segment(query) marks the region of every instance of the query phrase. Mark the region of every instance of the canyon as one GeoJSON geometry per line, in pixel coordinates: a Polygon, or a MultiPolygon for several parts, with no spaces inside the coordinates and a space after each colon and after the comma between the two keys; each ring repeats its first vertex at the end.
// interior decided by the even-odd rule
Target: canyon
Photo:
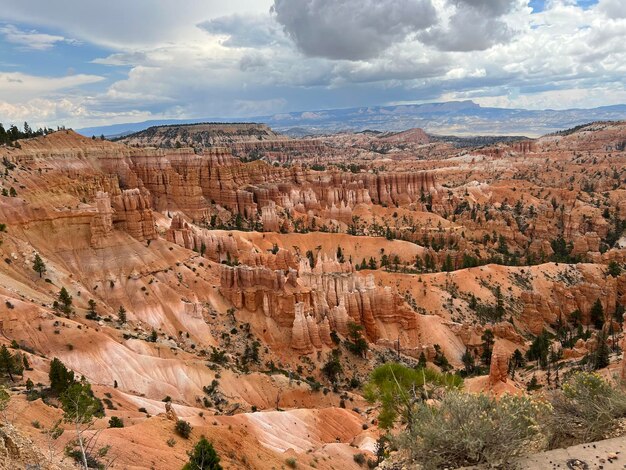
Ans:
{"type": "MultiPolygon", "coordinates": [[[[0,225],[0,342],[25,354],[31,367],[15,380],[8,412],[14,416],[13,424],[34,449],[46,447],[45,435],[31,422],[50,428],[62,412],[41,398],[28,400],[27,378],[43,390],[49,383],[50,362],[54,357],[91,383],[96,396],[107,399],[106,417],[95,422],[101,444],[111,446],[116,468],[181,468],[194,441],[177,438],[173,431],[176,418],[190,422],[194,439],[204,435],[212,441],[226,468],[281,468],[289,458],[298,462],[298,468],[358,469],[357,453],[374,458],[379,433],[376,408],[364,400],[361,388],[376,366],[396,360],[412,367],[424,359],[432,369],[467,372],[466,357],[487,358],[482,371],[465,378],[465,389],[496,394],[525,394],[531,378],[550,388],[549,372],[532,364],[511,374],[511,356],[526,354],[535,338],[548,331],[564,372],[595,352],[601,337],[598,321],[611,330],[611,347],[626,341],[622,330],[626,291],[626,121],[597,122],[533,139],[516,139],[469,147],[429,136],[420,129],[390,133],[362,132],[288,138],[261,124],[208,124],[155,127],[113,142],[63,129],[0,148],[0,225]],[[62,287],[72,296],[72,310],[62,313],[58,304],[62,287]],[[324,367],[338,356],[342,372],[330,378],[324,367]],[[111,415],[124,420],[124,428],[107,428],[111,415]],[[368,349],[356,355],[351,348],[361,338],[368,349]],[[40,274],[32,269],[37,255],[46,266],[40,274]]],[[[615,346],[601,375],[624,374],[626,363],[615,346]]],[[[48,461],[49,468],[73,468],[60,451],[48,461]]],[[[56,446],[61,449],[72,437],[65,431],[56,446]]]]}

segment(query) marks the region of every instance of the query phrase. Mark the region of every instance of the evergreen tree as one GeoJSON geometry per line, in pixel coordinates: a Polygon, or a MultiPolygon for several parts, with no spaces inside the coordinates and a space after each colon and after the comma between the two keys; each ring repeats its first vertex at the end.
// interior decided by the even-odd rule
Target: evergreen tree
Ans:
{"type": "Polygon", "coordinates": [[[98,315],[96,309],[96,303],[94,299],[90,299],[88,302],[88,312],[86,316],[86,318],[92,320],[96,320],[98,319],[98,315]]]}
{"type": "Polygon", "coordinates": [[[335,382],[339,374],[343,373],[343,369],[339,358],[340,352],[338,349],[334,349],[329,356],[328,360],[322,368],[322,372],[331,382],[335,382]]]}
{"type": "Polygon", "coordinates": [[[501,287],[498,285],[495,290],[496,305],[495,308],[496,317],[500,320],[501,320],[505,312],[503,295],[502,294],[501,287]]]}
{"type": "Polygon", "coordinates": [[[64,313],[69,316],[72,311],[72,297],[66,289],[65,287],[62,287],[59,293],[58,299],[59,305],[60,310],[64,313]]]}
{"type": "Polygon", "coordinates": [[[454,268],[451,256],[449,255],[451,254],[447,254],[444,262],[442,267],[442,271],[446,272],[450,272],[454,270],[454,268]]]}
{"type": "Polygon", "coordinates": [[[14,381],[14,374],[19,375],[23,373],[24,368],[21,355],[16,354],[14,355],[9,351],[5,344],[0,349],[0,372],[3,376],[8,375],[11,381],[14,381]]]}
{"type": "Polygon", "coordinates": [[[101,402],[94,395],[89,384],[84,379],[80,382],[75,382],[68,387],[62,394],[60,398],[65,421],[72,424],[76,431],[76,440],[77,450],[70,452],[81,462],[84,469],[92,468],[94,462],[88,462],[94,458],[89,454],[88,449],[89,441],[85,437],[84,432],[90,428],[95,418],[104,416],[104,411],[101,402]]]}
{"type": "Polygon", "coordinates": [[[127,322],[127,316],[125,308],[122,306],[121,305],[118,311],[118,316],[119,322],[123,324],[127,322]]]}
{"type": "Polygon", "coordinates": [[[605,333],[601,332],[598,336],[598,346],[596,350],[594,355],[594,359],[593,368],[596,370],[604,368],[608,366],[610,361],[609,358],[610,351],[609,347],[607,343],[607,338],[605,333]]]}
{"type": "Polygon", "coordinates": [[[338,246],[336,252],[336,257],[339,263],[344,263],[345,260],[342,248],[340,247],[342,246],[338,246]]]}
{"type": "Polygon", "coordinates": [[[511,363],[515,365],[515,367],[522,367],[525,365],[525,361],[523,355],[519,349],[515,349],[511,359],[511,363]]]}
{"type": "Polygon", "coordinates": [[[434,345],[435,352],[435,356],[433,361],[435,365],[437,365],[444,373],[452,369],[452,367],[446,357],[441,348],[439,344],[434,345]]]}
{"type": "Polygon", "coordinates": [[[348,335],[351,340],[346,342],[346,347],[353,353],[362,357],[366,356],[368,348],[368,344],[366,340],[362,337],[362,333],[363,327],[353,322],[348,322],[348,335]]]}
{"type": "Polygon", "coordinates": [[[551,341],[549,333],[544,329],[541,334],[534,339],[531,345],[526,354],[528,359],[532,361],[535,360],[537,361],[540,367],[545,368],[548,364],[548,354],[550,349],[550,345],[551,341]]]}
{"type": "Polygon", "coordinates": [[[422,369],[426,368],[427,364],[427,360],[425,355],[423,351],[422,351],[418,359],[418,368],[422,369]]]}
{"type": "Polygon", "coordinates": [[[466,350],[462,357],[462,362],[463,362],[466,374],[470,375],[474,372],[475,368],[475,362],[474,357],[470,351],[466,350]]]}
{"type": "Polygon", "coordinates": [[[182,470],[222,470],[220,463],[220,459],[212,445],[203,435],[192,451],[189,454],[189,461],[185,465],[182,470]]]}
{"type": "Polygon", "coordinates": [[[534,374],[531,378],[531,379],[527,385],[527,391],[532,391],[537,390],[541,388],[541,385],[538,384],[538,381],[535,375],[534,374]]]}
{"type": "Polygon", "coordinates": [[[620,266],[617,262],[613,260],[609,263],[608,268],[608,274],[612,276],[613,277],[618,277],[621,273],[622,270],[620,266]]]}
{"type": "Polygon", "coordinates": [[[38,253],[36,253],[35,256],[33,264],[33,270],[39,274],[39,275],[41,279],[42,275],[46,272],[46,267],[42,259],[38,253]]]}
{"type": "Polygon", "coordinates": [[[483,340],[483,350],[481,358],[486,365],[490,365],[491,359],[491,355],[494,342],[494,335],[491,329],[486,329],[480,338],[483,340]]]}
{"type": "Polygon", "coordinates": [[[599,330],[603,328],[604,322],[604,310],[601,302],[599,298],[598,298],[593,305],[590,312],[591,320],[595,328],[599,330]]]}
{"type": "Polygon", "coordinates": [[[71,385],[75,383],[74,372],[67,369],[65,365],[57,358],[54,358],[50,365],[49,378],[52,391],[58,396],[62,395],[71,385]]]}

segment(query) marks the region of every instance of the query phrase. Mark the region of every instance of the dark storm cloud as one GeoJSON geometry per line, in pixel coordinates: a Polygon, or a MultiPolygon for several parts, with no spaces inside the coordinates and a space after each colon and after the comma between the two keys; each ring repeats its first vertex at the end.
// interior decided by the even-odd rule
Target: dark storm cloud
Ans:
{"type": "Polygon", "coordinates": [[[430,0],[275,0],[272,9],[276,19],[282,26],[285,32],[305,55],[333,59],[362,60],[376,57],[395,42],[403,40],[409,35],[434,25],[437,20],[437,13],[430,0]]]}
{"type": "Polygon", "coordinates": [[[455,6],[456,10],[452,15],[447,26],[437,25],[420,34],[419,39],[426,44],[431,45],[441,50],[450,51],[469,51],[484,50],[496,44],[506,42],[512,38],[514,33],[500,17],[512,11],[517,2],[513,0],[455,0],[450,3],[455,6]]]}

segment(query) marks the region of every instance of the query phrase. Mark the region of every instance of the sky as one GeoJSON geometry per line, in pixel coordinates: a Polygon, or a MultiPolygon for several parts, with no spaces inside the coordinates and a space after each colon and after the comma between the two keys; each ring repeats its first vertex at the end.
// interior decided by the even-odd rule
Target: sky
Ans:
{"type": "Polygon", "coordinates": [[[365,106],[465,100],[470,99],[483,106],[535,109],[583,108],[626,103],[626,0],[107,0],[0,0],[0,121],[5,125],[27,121],[35,127],[64,125],[75,128],[167,118],[240,117],[280,114],[285,112],[365,106]]]}

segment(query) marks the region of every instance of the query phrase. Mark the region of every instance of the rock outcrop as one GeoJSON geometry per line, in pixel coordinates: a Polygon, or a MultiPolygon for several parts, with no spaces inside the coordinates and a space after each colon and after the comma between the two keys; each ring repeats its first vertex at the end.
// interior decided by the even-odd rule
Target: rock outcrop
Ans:
{"type": "Polygon", "coordinates": [[[489,385],[493,387],[500,383],[506,383],[508,378],[508,370],[510,354],[502,344],[500,341],[496,341],[493,347],[490,364],[489,375],[489,385]]]}

